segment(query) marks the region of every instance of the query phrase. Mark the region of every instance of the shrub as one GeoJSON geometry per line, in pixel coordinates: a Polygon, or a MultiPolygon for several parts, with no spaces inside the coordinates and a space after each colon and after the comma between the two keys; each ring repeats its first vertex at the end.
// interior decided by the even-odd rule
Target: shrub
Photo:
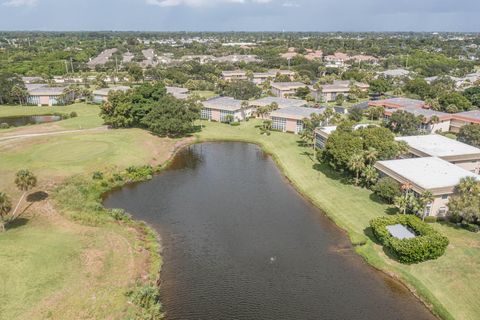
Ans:
{"type": "Polygon", "coordinates": [[[471,232],[477,233],[478,231],[479,233],[480,227],[478,225],[470,223],[462,222],[462,224],[461,224],[463,228],[471,232]]]}
{"type": "Polygon", "coordinates": [[[117,208],[115,209],[109,209],[108,211],[113,218],[118,221],[126,221],[131,220],[131,216],[122,209],[117,208]]]}
{"type": "Polygon", "coordinates": [[[77,112],[73,111],[70,113],[70,118],[74,118],[78,116],[77,112]]]}
{"type": "Polygon", "coordinates": [[[95,180],[102,180],[103,178],[103,173],[99,171],[95,171],[92,175],[92,179],[95,180]]]}
{"type": "Polygon", "coordinates": [[[141,309],[138,312],[135,317],[135,319],[163,319],[162,306],[160,302],[160,298],[157,286],[149,285],[144,285],[146,286],[139,287],[132,291],[127,294],[130,298],[133,304],[134,304],[141,309]]]}
{"type": "Polygon", "coordinates": [[[437,217],[433,216],[429,216],[425,217],[424,221],[427,223],[433,223],[437,222],[437,217]]]}
{"type": "Polygon", "coordinates": [[[233,126],[240,126],[240,122],[236,121],[238,122],[231,122],[230,125],[233,126]]]}
{"type": "Polygon", "coordinates": [[[401,196],[401,188],[398,182],[393,179],[389,177],[384,177],[380,179],[379,179],[377,183],[372,187],[372,191],[377,195],[385,200],[390,203],[392,203],[395,197],[401,196]]]}
{"type": "Polygon", "coordinates": [[[449,243],[448,239],[435,230],[433,227],[422,221],[418,217],[411,215],[396,215],[398,216],[379,217],[370,221],[370,226],[376,238],[387,248],[393,253],[400,262],[408,264],[417,263],[432,259],[435,259],[443,255],[449,243]],[[399,239],[392,236],[389,232],[386,227],[394,224],[401,224],[411,229],[416,233],[416,237],[411,239],[399,239]]]}
{"type": "Polygon", "coordinates": [[[9,127],[10,126],[6,123],[0,123],[0,129],[8,129],[9,127]]]}

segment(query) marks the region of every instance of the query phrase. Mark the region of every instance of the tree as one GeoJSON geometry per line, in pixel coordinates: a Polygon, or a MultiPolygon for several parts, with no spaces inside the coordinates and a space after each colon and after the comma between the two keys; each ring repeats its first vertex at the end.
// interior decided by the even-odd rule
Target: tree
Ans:
{"type": "Polygon", "coordinates": [[[130,64],[127,71],[128,73],[132,78],[135,82],[139,82],[139,81],[143,80],[144,74],[142,68],[137,64],[134,63],[130,64]]]}
{"type": "Polygon", "coordinates": [[[362,120],[363,116],[363,111],[361,108],[357,107],[354,107],[349,110],[348,118],[353,121],[358,122],[359,122],[362,120]]]}
{"type": "Polygon", "coordinates": [[[180,100],[168,95],[165,96],[155,103],[155,107],[141,119],[141,124],[154,133],[160,136],[179,137],[190,133],[194,131],[194,121],[200,118],[200,107],[194,102],[186,100],[180,100]]]}
{"type": "Polygon", "coordinates": [[[418,210],[417,212],[421,214],[422,222],[424,219],[427,214],[426,208],[433,202],[435,198],[432,192],[428,190],[425,190],[420,196],[417,201],[418,205],[418,210]]]}
{"type": "Polygon", "coordinates": [[[359,176],[362,171],[365,167],[365,161],[362,154],[356,154],[352,155],[348,162],[348,166],[349,170],[356,174],[355,182],[355,185],[358,185],[359,181],[359,176]]]}
{"type": "Polygon", "coordinates": [[[393,132],[403,136],[408,135],[414,135],[418,133],[420,126],[422,122],[422,118],[416,116],[411,113],[402,110],[394,111],[386,123],[386,127],[390,129],[393,132]]]}
{"type": "MultiPolygon", "coordinates": [[[[328,163],[334,168],[338,170],[342,171],[348,168],[348,164],[352,158],[356,154],[361,154],[363,150],[363,143],[362,138],[356,135],[351,132],[347,131],[338,128],[328,137],[323,153],[323,159],[328,163]]],[[[351,131],[351,124],[350,129],[351,131]]]]}
{"type": "Polygon", "coordinates": [[[253,82],[247,81],[232,81],[224,84],[223,90],[222,91],[223,95],[232,97],[239,100],[249,100],[253,98],[258,98],[262,92],[261,88],[257,87],[253,82]]]}
{"type": "Polygon", "coordinates": [[[19,85],[15,85],[12,87],[11,94],[12,96],[16,98],[19,104],[22,105],[26,100],[29,94],[25,87],[19,85]]]}
{"type": "Polygon", "coordinates": [[[480,86],[474,86],[476,87],[471,87],[464,90],[463,94],[465,97],[465,98],[469,100],[471,104],[477,107],[480,107],[480,86]]]}
{"type": "Polygon", "coordinates": [[[323,115],[315,114],[315,113],[310,116],[310,118],[303,118],[304,128],[301,133],[301,138],[308,144],[312,145],[314,149],[315,145],[314,141],[315,139],[315,129],[320,126],[324,118],[323,115]]]}
{"type": "Polygon", "coordinates": [[[0,222],[2,230],[3,231],[5,231],[5,224],[7,220],[7,217],[12,208],[11,202],[9,198],[6,193],[0,192],[0,222]]]}
{"type": "Polygon", "coordinates": [[[403,88],[405,92],[412,94],[419,97],[421,99],[425,99],[430,96],[431,92],[431,88],[429,84],[422,78],[416,78],[406,82],[403,88]]]}
{"type": "Polygon", "coordinates": [[[384,112],[384,108],[381,106],[372,106],[374,107],[369,107],[366,111],[366,116],[371,120],[377,120],[382,116],[384,112]]]}
{"type": "Polygon", "coordinates": [[[389,203],[393,203],[394,199],[401,196],[402,194],[401,187],[400,189],[400,184],[395,180],[389,177],[384,177],[380,179],[379,179],[377,183],[372,187],[373,192],[376,194],[387,201],[389,203]]]}
{"type": "Polygon", "coordinates": [[[480,125],[478,124],[470,124],[463,126],[460,130],[458,136],[458,140],[465,143],[476,147],[480,147],[480,125]]]}
{"type": "Polygon", "coordinates": [[[466,111],[471,110],[472,104],[466,97],[461,94],[457,92],[445,92],[439,96],[438,100],[443,112],[444,111],[453,113],[460,111],[466,111]],[[455,110],[451,108],[452,105],[456,106],[455,110]]]}
{"type": "Polygon", "coordinates": [[[370,87],[369,89],[371,93],[378,94],[382,95],[392,89],[392,86],[389,80],[385,78],[381,77],[379,79],[373,80],[369,83],[370,87]]]}
{"type": "Polygon", "coordinates": [[[345,96],[342,94],[338,94],[335,99],[335,102],[337,106],[342,106],[345,101],[345,96]]]}
{"type": "Polygon", "coordinates": [[[460,181],[459,185],[456,187],[454,195],[450,197],[448,204],[449,214],[454,217],[457,217],[469,223],[478,223],[480,218],[480,183],[471,177],[466,177],[460,181]]]}
{"type": "Polygon", "coordinates": [[[0,104],[15,104],[19,100],[19,96],[13,93],[22,92],[26,89],[20,77],[14,74],[7,72],[0,72],[0,104]],[[14,86],[22,90],[17,89],[13,90],[14,86]]]}
{"type": "Polygon", "coordinates": [[[375,184],[377,180],[379,175],[377,171],[374,167],[373,165],[366,165],[362,171],[361,174],[362,179],[365,186],[369,187],[375,184]]]}
{"type": "Polygon", "coordinates": [[[22,195],[17,204],[12,214],[10,221],[11,221],[15,220],[18,216],[16,214],[22,202],[28,191],[35,187],[37,184],[37,179],[35,175],[27,169],[22,169],[17,172],[16,175],[15,179],[15,183],[17,187],[20,191],[23,191],[22,195]]]}
{"type": "Polygon", "coordinates": [[[307,95],[311,94],[309,88],[305,86],[306,87],[301,87],[295,90],[295,96],[300,98],[301,99],[306,99],[307,95]]]}

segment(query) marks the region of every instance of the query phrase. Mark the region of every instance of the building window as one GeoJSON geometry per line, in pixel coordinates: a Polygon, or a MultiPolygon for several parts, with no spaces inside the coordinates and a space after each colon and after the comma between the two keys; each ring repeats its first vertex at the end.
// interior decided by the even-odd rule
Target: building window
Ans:
{"type": "Polygon", "coordinates": [[[234,116],[234,112],[233,111],[229,111],[221,110],[220,113],[220,122],[226,122],[227,120],[227,116],[230,115],[234,116]]]}
{"type": "Polygon", "coordinates": [[[301,133],[304,129],[304,124],[302,120],[297,120],[296,125],[296,133],[301,133]]]}
{"type": "Polygon", "coordinates": [[[280,131],[286,131],[286,120],[285,118],[273,117],[272,118],[272,129],[280,131]]]}
{"type": "Polygon", "coordinates": [[[201,119],[210,120],[211,120],[212,116],[212,110],[208,108],[202,108],[201,111],[201,119]]]}
{"type": "Polygon", "coordinates": [[[444,200],[448,199],[448,195],[443,195],[440,197],[444,200]]]}

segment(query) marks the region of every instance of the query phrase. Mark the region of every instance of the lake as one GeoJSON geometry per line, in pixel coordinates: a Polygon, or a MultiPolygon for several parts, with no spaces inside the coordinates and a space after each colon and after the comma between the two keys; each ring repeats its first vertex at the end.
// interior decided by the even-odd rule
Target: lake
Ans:
{"type": "Polygon", "coordinates": [[[150,181],[128,186],[109,194],[104,201],[107,207],[123,208],[136,218],[148,222],[161,234],[164,263],[161,274],[161,299],[168,319],[219,319],[434,319],[430,312],[402,285],[367,265],[354,251],[345,233],[337,227],[318,209],[303,198],[282,175],[271,158],[254,145],[243,143],[215,143],[193,145],[179,152],[168,169],[150,181]]]}
{"type": "Polygon", "coordinates": [[[27,116],[5,117],[0,117],[0,124],[5,123],[9,125],[11,127],[15,127],[28,125],[46,123],[53,122],[61,120],[61,116],[49,115],[39,115],[37,116],[27,116]]]}

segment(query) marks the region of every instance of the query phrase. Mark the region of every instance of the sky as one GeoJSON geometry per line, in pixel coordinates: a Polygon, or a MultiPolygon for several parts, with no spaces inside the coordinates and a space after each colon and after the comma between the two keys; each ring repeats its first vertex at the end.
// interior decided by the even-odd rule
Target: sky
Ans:
{"type": "Polygon", "coordinates": [[[0,0],[0,30],[82,31],[101,30],[128,31],[453,31],[480,32],[480,0],[0,0]]]}

